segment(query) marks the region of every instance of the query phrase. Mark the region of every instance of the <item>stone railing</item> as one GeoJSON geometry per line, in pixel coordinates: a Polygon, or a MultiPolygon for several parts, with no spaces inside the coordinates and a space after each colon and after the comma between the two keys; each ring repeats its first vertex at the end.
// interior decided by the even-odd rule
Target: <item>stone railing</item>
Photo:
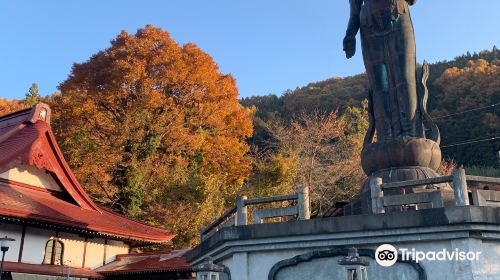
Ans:
{"type": "MultiPolygon", "coordinates": [[[[384,191],[403,188],[445,183],[452,183],[454,195],[454,204],[457,206],[471,205],[469,198],[469,189],[466,182],[484,183],[487,184],[500,185],[500,178],[487,177],[466,175],[464,168],[459,168],[454,171],[452,175],[425,179],[406,181],[387,183],[383,183],[381,178],[372,178],[370,182],[372,209],[372,214],[385,213],[385,207],[391,207],[409,205],[417,205],[425,203],[431,204],[432,208],[444,207],[443,196],[442,190],[426,192],[395,195],[384,195],[384,191]]],[[[470,191],[472,195],[472,205],[481,206],[493,206],[500,207],[500,191],[475,189],[470,191]]]]}
{"type": "Polygon", "coordinates": [[[277,202],[288,201],[297,201],[296,205],[284,207],[274,208],[256,209],[251,213],[253,218],[253,224],[262,224],[265,218],[270,218],[292,216],[297,216],[298,219],[303,220],[310,219],[310,212],[309,189],[306,187],[300,187],[297,193],[288,195],[276,196],[269,197],[248,199],[246,196],[242,196],[237,199],[236,205],[227,210],[222,216],[201,230],[201,240],[203,241],[214,232],[218,231],[222,227],[246,225],[248,224],[248,206],[253,205],[258,205],[277,202]]]}

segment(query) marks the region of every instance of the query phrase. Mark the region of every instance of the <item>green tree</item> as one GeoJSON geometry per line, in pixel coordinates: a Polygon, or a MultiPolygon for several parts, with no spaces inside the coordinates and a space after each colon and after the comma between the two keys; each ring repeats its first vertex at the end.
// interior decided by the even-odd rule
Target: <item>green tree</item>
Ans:
{"type": "Polygon", "coordinates": [[[25,103],[30,107],[41,101],[41,97],[42,98],[39,92],[39,88],[37,83],[32,83],[32,84],[28,91],[25,95],[25,103]]]}

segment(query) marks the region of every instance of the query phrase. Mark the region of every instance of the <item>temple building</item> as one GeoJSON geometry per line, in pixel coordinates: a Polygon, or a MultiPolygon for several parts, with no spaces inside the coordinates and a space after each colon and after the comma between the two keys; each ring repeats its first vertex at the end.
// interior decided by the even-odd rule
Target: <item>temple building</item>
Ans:
{"type": "MultiPolygon", "coordinates": [[[[148,276],[151,270],[144,271],[136,267],[133,271],[123,269],[120,263],[125,259],[145,260],[138,255],[129,253],[135,248],[166,244],[175,236],[163,229],[147,225],[118,214],[95,203],[80,185],[63,157],[50,127],[51,110],[47,105],[40,103],[31,108],[11,113],[0,117],[0,237],[7,237],[12,239],[5,254],[2,279],[76,279],[125,279],[118,277],[106,277],[122,273],[142,273],[143,277],[133,279],[156,279],[148,276]],[[103,266],[107,268],[101,273],[95,270],[103,266]]],[[[161,279],[192,279],[190,266],[181,258],[185,252],[158,253],[157,266],[165,269],[154,271],[173,275],[161,279]]]]}

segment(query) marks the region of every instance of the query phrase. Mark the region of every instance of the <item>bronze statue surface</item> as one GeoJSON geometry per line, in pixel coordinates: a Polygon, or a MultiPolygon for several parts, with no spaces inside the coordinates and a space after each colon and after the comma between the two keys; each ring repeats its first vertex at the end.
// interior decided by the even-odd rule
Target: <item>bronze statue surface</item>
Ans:
{"type": "Polygon", "coordinates": [[[417,95],[416,90],[416,57],[414,33],[407,0],[350,0],[351,16],[344,41],[344,49],[348,58],[352,57],[355,52],[355,36],[360,29],[364,61],[372,92],[372,102],[377,138],[381,140],[389,139],[401,136],[416,136],[417,95]]]}
{"type": "MultiPolygon", "coordinates": [[[[382,178],[384,183],[430,178],[438,176],[436,171],[441,163],[440,137],[439,131],[426,110],[428,92],[426,84],[429,73],[429,65],[425,62],[417,78],[415,40],[412,20],[410,14],[410,7],[417,0],[350,0],[350,18],[343,44],[347,58],[351,58],[356,52],[356,36],[359,30],[365,67],[369,79],[370,89],[368,97],[368,110],[370,122],[361,154],[361,164],[365,173],[369,176],[365,181],[359,195],[343,208],[346,215],[369,213],[371,206],[371,198],[369,182],[373,178],[382,178]]],[[[403,193],[419,192],[440,189],[449,194],[452,189],[446,184],[404,188],[403,193]]]]}
{"type": "Polygon", "coordinates": [[[347,58],[351,58],[356,53],[356,34],[360,31],[363,58],[370,85],[369,104],[370,127],[365,138],[365,143],[362,154],[362,164],[365,171],[368,175],[378,170],[395,167],[406,166],[421,166],[437,169],[441,160],[441,153],[439,147],[439,132],[427,113],[425,107],[427,98],[426,81],[428,73],[428,66],[424,65],[420,88],[417,87],[416,62],[416,52],[413,25],[410,13],[410,5],[414,4],[416,0],[350,0],[350,18],[343,44],[347,58]],[[426,139],[426,128],[430,129],[428,133],[431,139],[426,139]]]}

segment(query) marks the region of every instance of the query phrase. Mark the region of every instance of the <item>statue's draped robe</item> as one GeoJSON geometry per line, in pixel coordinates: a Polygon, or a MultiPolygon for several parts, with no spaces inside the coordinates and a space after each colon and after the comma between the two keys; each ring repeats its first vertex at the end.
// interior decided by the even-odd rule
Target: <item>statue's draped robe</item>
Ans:
{"type": "Polygon", "coordinates": [[[361,35],[361,39],[364,62],[369,79],[372,95],[371,99],[378,142],[402,136],[416,136],[417,99],[416,78],[416,56],[414,34],[408,3],[404,0],[351,0],[351,16],[346,36],[355,36],[359,28],[361,35]]]}

